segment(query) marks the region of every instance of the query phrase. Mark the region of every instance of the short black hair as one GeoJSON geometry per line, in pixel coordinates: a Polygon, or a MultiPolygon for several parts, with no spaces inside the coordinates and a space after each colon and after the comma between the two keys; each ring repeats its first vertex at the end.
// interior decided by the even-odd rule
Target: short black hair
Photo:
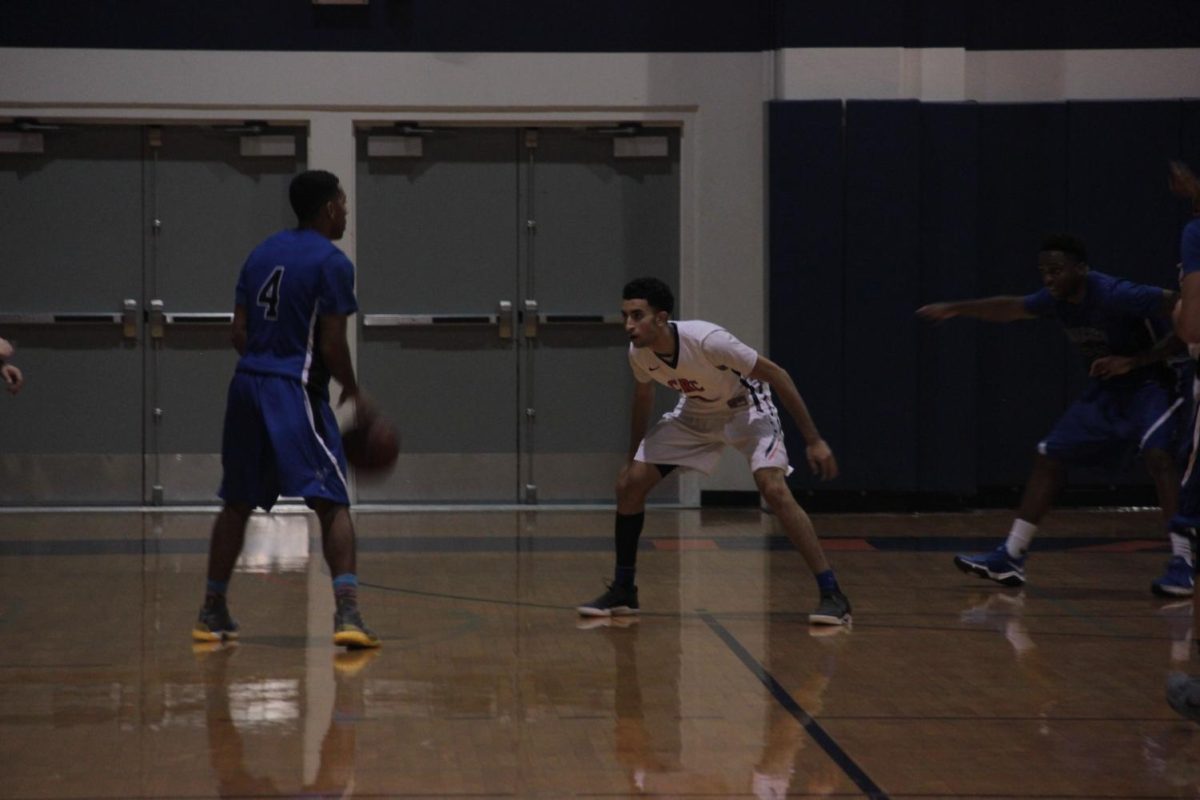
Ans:
{"type": "Polygon", "coordinates": [[[1086,247],[1082,239],[1071,234],[1063,233],[1047,234],[1042,240],[1039,252],[1060,251],[1072,258],[1077,263],[1086,264],[1088,260],[1086,247]]]}
{"type": "Polygon", "coordinates": [[[292,180],[289,187],[289,198],[292,208],[301,224],[310,222],[327,202],[337,199],[340,188],[340,181],[334,174],[323,170],[309,170],[296,175],[292,180]]]}
{"type": "Polygon", "coordinates": [[[627,300],[640,299],[645,300],[650,307],[656,311],[664,311],[671,315],[674,310],[674,297],[670,288],[659,279],[651,277],[641,277],[628,282],[623,289],[622,299],[627,300]]]}

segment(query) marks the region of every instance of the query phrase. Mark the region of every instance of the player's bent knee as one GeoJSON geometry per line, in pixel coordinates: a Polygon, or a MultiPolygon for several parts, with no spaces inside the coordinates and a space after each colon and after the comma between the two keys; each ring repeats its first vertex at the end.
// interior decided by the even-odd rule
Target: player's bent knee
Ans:
{"type": "Polygon", "coordinates": [[[635,501],[644,498],[660,479],[657,469],[651,465],[640,462],[634,462],[621,472],[616,483],[615,490],[618,499],[624,501],[635,501]]]}
{"type": "Polygon", "coordinates": [[[794,499],[781,470],[760,470],[754,474],[756,484],[762,497],[773,509],[794,499]]]}

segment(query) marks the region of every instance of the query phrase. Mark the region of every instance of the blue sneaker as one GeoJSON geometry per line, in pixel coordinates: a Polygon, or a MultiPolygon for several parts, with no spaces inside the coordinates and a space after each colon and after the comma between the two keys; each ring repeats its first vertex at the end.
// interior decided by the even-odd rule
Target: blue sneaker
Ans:
{"type": "Polygon", "coordinates": [[[1151,589],[1153,593],[1160,596],[1175,597],[1191,597],[1194,592],[1194,567],[1181,556],[1172,556],[1168,562],[1165,573],[1151,584],[1151,589]]]}
{"type": "Polygon", "coordinates": [[[1006,586],[1015,587],[1024,585],[1025,581],[1024,563],[1026,558],[1010,556],[1003,544],[994,550],[984,554],[966,555],[956,555],[953,563],[961,571],[994,581],[1006,586]]]}

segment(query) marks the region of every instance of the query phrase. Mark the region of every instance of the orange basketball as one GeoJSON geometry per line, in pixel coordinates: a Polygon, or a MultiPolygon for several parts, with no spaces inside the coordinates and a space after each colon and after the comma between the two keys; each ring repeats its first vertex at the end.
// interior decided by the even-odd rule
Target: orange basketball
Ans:
{"type": "Polygon", "coordinates": [[[357,425],[345,431],[342,435],[343,449],[348,463],[361,472],[370,473],[381,473],[389,471],[393,468],[398,458],[400,447],[399,433],[393,424],[381,416],[376,416],[364,425],[357,425]]]}

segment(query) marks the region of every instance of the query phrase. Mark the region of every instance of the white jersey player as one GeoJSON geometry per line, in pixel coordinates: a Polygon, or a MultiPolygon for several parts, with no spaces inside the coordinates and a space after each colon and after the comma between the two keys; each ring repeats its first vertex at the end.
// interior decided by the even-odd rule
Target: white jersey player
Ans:
{"type": "Polygon", "coordinates": [[[711,473],[725,445],[737,449],[747,459],[759,491],[816,577],[821,598],[818,608],[808,617],[812,624],[842,625],[849,624],[851,607],[827,561],[808,517],[796,501],[784,478],[791,472],[778,414],[772,401],[772,388],[793,418],[806,441],[806,455],[811,469],[823,479],[837,477],[837,459],[819,434],[789,373],[718,326],[702,321],[670,321],[675,302],[669,287],[655,278],[639,278],[624,286],[622,312],[630,345],[629,359],[636,379],[629,458],[617,481],[616,566],[613,583],[603,595],[577,609],[583,616],[608,616],[640,613],[635,580],[637,547],[643,525],[646,494],[677,466],[711,473]],[[655,381],[680,393],[676,408],[649,427],[655,381]]]}
{"type": "Polygon", "coordinates": [[[653,380],[681,393],[677,407],[649,432],[634,457],[634,461],[693,468],[710,475],[717,463],[726,443],[744,454],[753,471],[766,467],[780,468],[790,475],[791,469],[783,442],[782,431],[768,384],[749,378],[758,360],[758,354],[727,331],[711,323],[700,321],[669,321],[666,326],[673,343],[673,354],[665,359],[650,348],[630,344],[629,359],[637,382],[644,384],[653,380]]]}

